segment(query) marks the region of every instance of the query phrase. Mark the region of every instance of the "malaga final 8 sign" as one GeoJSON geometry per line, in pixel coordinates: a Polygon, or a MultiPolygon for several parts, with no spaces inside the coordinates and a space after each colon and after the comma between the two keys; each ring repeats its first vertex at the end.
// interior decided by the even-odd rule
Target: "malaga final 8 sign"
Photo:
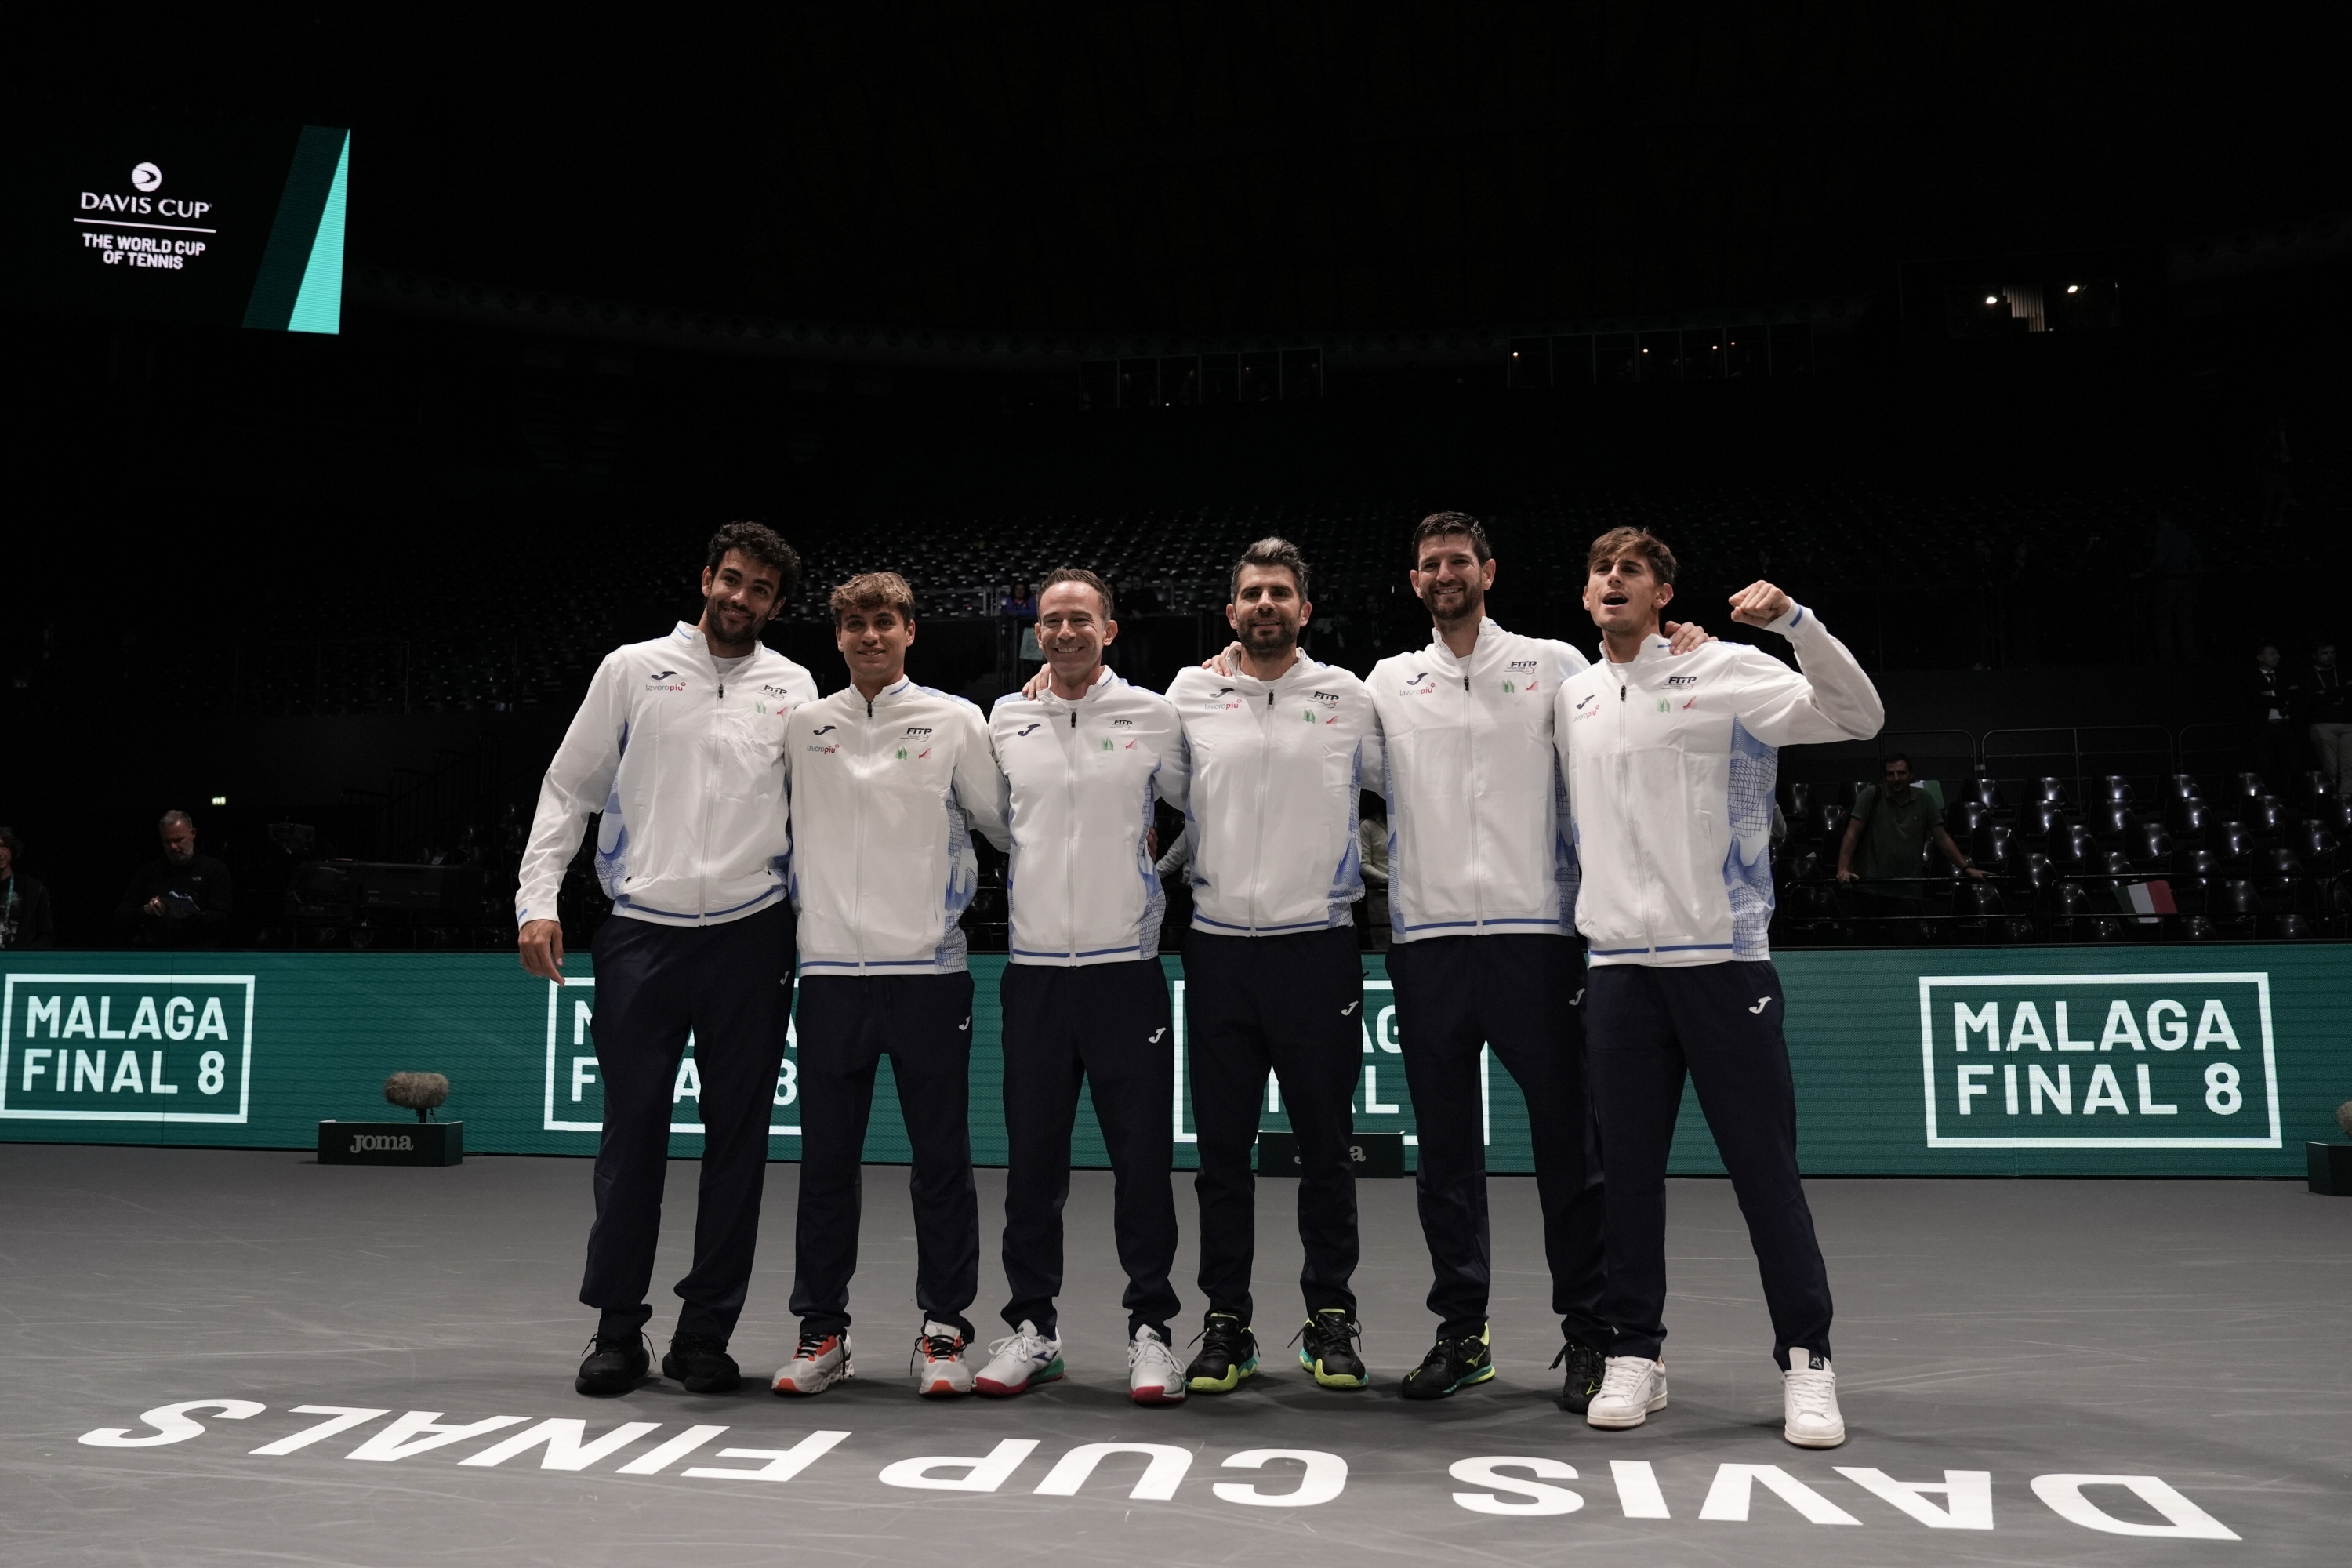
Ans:
{"type": "MultiPolygon", "coordinates": [[[[2192,969],[2170,948],[1846,951],[1783,955],[1802,1167],[1811,1174],[2294,1175],[2305,1171],[2304,1141],[2336,1137],[2332,1108],[2352,1095],[2338,1000],[2352,987],[2352,946],[2314,943],[2204,948],[2192,969]]],[[[247,953],[187,955],[0,953],[0,1139],[310,1148],[320,1120],[381,1119],[385,1075],[405,1068],[446,1073],[453,1084],[445,1116],[464,1121],[469,1153],[592,1153],[602,1121],[603,1086],[594,1051],[594,975],[577,957],[562,989],[526,978],[509,954],[247,953]]],[[[1366,954],[1361,1068],[1352,1106],[1357,1131],[1402,1134],[1410,1168],[1416,1128],[1390,984],[1380,954],[1366,954]]],[[[973,1154],[982,1165],[1004,1163],[998,957],[975,957],[971,1082],[973,1154]]],[[[1486,1162],[1497,1173],[1532,1168],[1526,1106],[1507,1071],[1484,1063],[1486,1162]]],[[[1181,962],[1170,957],[1177,1091],[1169,1109],[1178,1165],[1195,1163],[1183,1061],[1186,1013],[1181,962]]],[[[701,1152],[700,1077],[689,1045],[674,1083],[673,1152],[684,1158],[701,1152]]],[[[773,1096],[771,1151],[780,1160],[800,1157],[796,1053],[788,1048],[773,1096]]],[[[909,1158],[885,1063],[866,1158],[898,1163],[909,1158]]],[[[1679,1173],[1720,1172],[1708,1130],[1687,1095],[1673,1157],[1679,1173]]],[[[1075,1163],[1108,1163],[1084,1097],[1075,1163]]],[[[1259,1116],[1263,1130],[1288,1131],[1278,1084],[1269,1082],[1259,1116]]]]}
{"type": "Polygon", "coordinates": [[[8,251],[14,302],[30,309],[319,333],[339,332],[351,136],[345,129],[312,126],[68,121],[16,124],[8,158],[8,251]]]}

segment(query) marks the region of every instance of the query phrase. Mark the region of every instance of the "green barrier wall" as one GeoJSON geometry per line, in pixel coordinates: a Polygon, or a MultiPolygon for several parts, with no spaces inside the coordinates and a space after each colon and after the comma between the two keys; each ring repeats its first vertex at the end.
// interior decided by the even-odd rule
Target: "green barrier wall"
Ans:
{"type": "MultiPolygon", "coordinates": [[[[2282,945],[1791,952],[1781,959],[1805,1171],[1814,1173],[2298,1175],[2304,1139],[2337,1137],[2330,1108],[2352,1095],[2345,1002],[2352,996],[2352,946],[2282,945]]],[[[0,1028],[0,1140],[289,1148],[312,1146],[320,1119],[383,1120],[383,1077],[402,1068],[446,1072],[470,1152],[585,1154],[593,1152],[602,1106],[590,1025],[595,989],[583,960],[562,989],[528,979],[506,954],[0,954],[7,1009],[0,1028]]],[[[1369,954],[1358,1130],[1413,1134],[1385,969],[1369,954]]],[[[976,958],[971,1079],[974,1152],[981,1164],[1003,1163],[997,958],[976,958]]],[[[1500,1173],[1530,1169],[1526,1106],[1498,1067],[1488,1077],[1488,1165],[1500,1173]]],[[[1695,1100],[1686,1094],[1674,1168],[1688,1174],[1721,1170],[1695,1100]]],[[[887,1062],[866,1152],[877,1163],[907,1159],[887,1062]]],[[[798,1158],[800,1104],[790,1051],[773,1111],[773,1156],[798,1158]]],[[[690,1052],[677,1080],[673,1152],[699,1153],[698,1085],[690,1052]]],[[[1179,1090],[1170,1110],[1180,1167],[1194,1163],[1181,1071],[1181,966],[1163,960],[1177,995],[1179,1090]]],[[[1077,1162],[1106,1163],[1090,1110],[1082,1102],[1077,1162]]],[[[1286,1126],[1272,1092],[1261,1124],[1286,1126]]]]}

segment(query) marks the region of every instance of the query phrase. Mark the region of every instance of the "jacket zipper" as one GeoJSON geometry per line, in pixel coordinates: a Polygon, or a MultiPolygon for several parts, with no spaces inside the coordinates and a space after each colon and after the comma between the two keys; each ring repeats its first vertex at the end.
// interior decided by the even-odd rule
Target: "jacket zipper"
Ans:
{"type": "Polygon", "coordinates": [[[709,916],[708,870],[710,862],[709,834],[713,785],[719,771],[712,751],[718,744],[718,729],[724,711],[724,681],[716,672],[715,658],[709,654],[706,638],[703,649],[706,658],[712,658],[712,672],[716,694],[712,725],[702,740],[704,774],[698,851],[698,924],[707,922],[709,916]]]}
{"type": "MultiPolygon", "coordinates": [[[[1639,914],[1644,951],[1654,956],[1656,951],[1647,896],[1648,879],[1644,872],[1644,851],[1640,840],[1637,811],[1626,810],[1625,830],[1633,851],[1631,858],[1636,886],[1635,907],[1639,914]]],[[[1621,710],[1617,748],[1618,794],[1621,803],[1632,804],[1632,783],[1630,775],[1629,681],[1620,677],[1621,710]]]]}
{"type": "MultiPolygon", "coordinates": [[[[854,794],[854,860],[852,928],[856,933],[858,968],[861,976],[866,971],[866,953],[862,914],[864,882],[864,850],[866,847],[865,806],[867,789],[856,780],[856,771],[852,770],[854,794]]],[[[870,739],[874,711],[874,699],[866,700],[866,722],[860,727],[860,761],[870,761],[870,739]]]]}
{"type": "Polygon", "coordinates": [[[1076,773],[1078,750],[1076,746],[1077,710],[1073,706],[1069,711],[1070,740],[1066,742],[1066,758],[1069,765],[1065,770],[1065,817],[1069,825],[1064,853],[1066,895],[1063,907],[1066,922],[1066,948],[1067,955],[1074,964],[1077,955],[1075,944],[1076,922],[1075,864],[1077,853],[1076,773]]]}
{"type": "MultiPolygon", "coordinates": [[[[1481,854],[1482,845],[1481,794],[1475,771],[1475,727],[1477,708],[1468,660],[1464,661],[1463,686],[1465,693],[1464,746],[1469,774],[1468,804],[1472,838],[1472,865],[1474,897],[1474,930],[1484,931],[1484,880],[1481,854]]],[[[1475,660],[1476,650],[1474,645],[1470,658],[1475,660]]]]}
{"type": "Polygon", "coordinates": [[[1260,891],[1263,878],[1264,850],[1264,828],[1267,809],[1273,748],[1276,743],[1271,722],[1276,699],[1276,692],[1269,687],[1265,710],[1260,720],[1261,734],[1258,784],[1254,818],[1254,846],[1249,881],[1250,934],[1257,934],[1260,914],[1260,891]]]}

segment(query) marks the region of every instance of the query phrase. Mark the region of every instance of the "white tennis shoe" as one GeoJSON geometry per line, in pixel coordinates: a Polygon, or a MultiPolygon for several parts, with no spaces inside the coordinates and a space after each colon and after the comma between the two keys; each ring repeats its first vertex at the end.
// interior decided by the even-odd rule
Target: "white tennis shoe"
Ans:
{"type": "Polygon", "coordinates": [[[973,1393],[973,1374],[967,1359],[968,1344],[962,1329],[927,1319],[910,1353],[910,1365],[919,1394],[928,1397],[958,1397],[973,1393]]]}
{"type": "Polygon", "coordinates": [[[1843,1445],[1847,1436],[1837,1397],[1835,1374],[1829,1358],[1800,1347],[1792,1352],[1790,1369],[1784,1373],[1784,1437],[1793,1445],[1811,1448],[1831,1448],[1843,1445]]]}
{"type": "Polygon", "coordinates": [[[1139,1327],[1128,1346],[1130,1399],[1138,1405],[1173,1405],[1182,1403],[1188,1394],[1187,1375],[1170,1345],[1153,1328],[1139,1327]]]}
{"type": "Polygon", "coordinates": [[[1032,1386],[1061,1378],[1065,1372],[1062,1340],[1041,1333],[1031,1321],[1024,1320],[1013,1334],[990,1343],[991,1359],[973,1379],[973,1390],[982,1395],[1000,1397],[1017,1395],[1032,1386]]]}
{"type": "Polygon", "coordinates": [[[803,1330],[792,1359],[778,1370],[772,1380],[772,1391],[781,1395],[816,1395],[839,1382],[855,1376],[850,1339],[845,1331],[803,1330]]]}
{"type": "Polygon", "coordinates": [[[1590,1426],[1609,1429],[1631,1428],[1643,1424],[1648,1414],[1666,1407],[1668,1401],[1667,1384],[1662,1361],[1638,1356],[1609,1356],[1600,1390],[1592,1396],[1585,1416],[1590,1426]]]}

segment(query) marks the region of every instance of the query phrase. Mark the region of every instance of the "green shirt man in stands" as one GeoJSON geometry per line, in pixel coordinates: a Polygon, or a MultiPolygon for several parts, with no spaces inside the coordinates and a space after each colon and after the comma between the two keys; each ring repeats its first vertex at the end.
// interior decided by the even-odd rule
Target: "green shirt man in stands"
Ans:
{"type": "Polygon", "coordinates": [[[1876,789],[1865,790],[1856,802],[1839,847],[1837,875],[1839,883],[1879,883],[1866,891],[1915,903],[1921,898],[1918,883],[1894,880],[1920,877],[1923,845],[1932,837],[1941,852],[1971,878],[1981,879],[1986,874],[1958,847],[1944,826],[1941,810],[1933,795],[1913,784],[1911,760],[1897,752],[1884,758],[1882,783],[1876,789]]]}

